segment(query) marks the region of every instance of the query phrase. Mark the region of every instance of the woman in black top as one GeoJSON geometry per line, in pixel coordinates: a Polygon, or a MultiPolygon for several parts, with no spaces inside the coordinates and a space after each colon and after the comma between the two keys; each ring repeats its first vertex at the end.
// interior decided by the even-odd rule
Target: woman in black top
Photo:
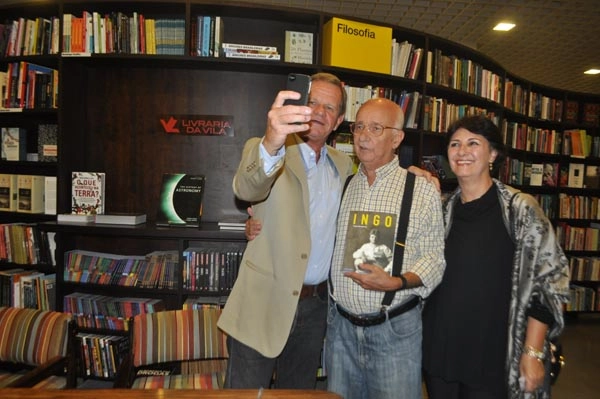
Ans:
{"type": "Polygon", "coordinates": [[[563,252],[557,243],[552,226],[535,199],[528,194],[520,193],[515,196],[516,190],[492,178],[492,170],[502,162],[505,152],[500,132],[491,120],[483,116],[470,116],[455,122],[448,130],[448,158],[460,185],[444,204],[446,231],[445,253],[447,265],[442,282],[425,304],[423,324],[423,364],[429,399],[452,399],[519,398],[530,392],[538,398],[549,398],[549,382],[545,377],[544,361],[548,358],[549,340],[557,336],[563,329],[562,303],[568,301],[568,264],[563,252]]]}

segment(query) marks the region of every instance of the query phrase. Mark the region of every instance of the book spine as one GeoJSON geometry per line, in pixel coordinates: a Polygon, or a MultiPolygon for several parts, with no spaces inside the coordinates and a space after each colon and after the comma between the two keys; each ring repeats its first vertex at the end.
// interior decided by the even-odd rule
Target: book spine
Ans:
{"type": "Polygon", "coordinates": [[[222,46],[223,50],[228,49],[238,49],[253,50],[257,50],[268,51],[277,52],[277,47],[273,46],[253,45],[244,44],[228,43],[222,43],[222,46]]]}
{"type": "Polygon", "coordinates": [[[280,57],[281,58],[279,54],[265,54],[243,53],[235,53],[225,52],[224,54],[226,58],[231,58],[250,59],[273,60],[280,60],[280,57]]]}

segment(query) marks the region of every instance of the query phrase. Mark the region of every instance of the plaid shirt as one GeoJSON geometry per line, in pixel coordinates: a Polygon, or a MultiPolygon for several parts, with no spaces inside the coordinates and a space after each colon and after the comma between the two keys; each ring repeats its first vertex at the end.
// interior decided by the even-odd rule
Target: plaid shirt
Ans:
{"type": "MultiPolygon", "coordinates": [[[[346,248],[348,244],[347,236],[350,215],[353,211],[385,213],[395,215],[394,236],[397,230],[397,222],[402,203],[401,199],[408,171],[399,166],[397,156],[392,161],[377,170],[375,182],[370,186],[361,168],[349,184],[342,200],[338,218],[336,240],[331,270],[332,296],[336,302],[352,313],[359,315],[379,312],[384,292],[364,289],[343,274],[344,258],[347,252],[353,252],[356,248],[346,248]]],[[[424,286],[397,292],[391,305],[393,307],[405,302],[409,296],[416,295],[425,299],[441,281],[445,267],[444,250],[444,232],[440,194],[436,190],[433,184],[428,183],[424,178],[417,177],[415,184],[403,261],[402,273],[411,272],[419,276],[424,286]]]]}

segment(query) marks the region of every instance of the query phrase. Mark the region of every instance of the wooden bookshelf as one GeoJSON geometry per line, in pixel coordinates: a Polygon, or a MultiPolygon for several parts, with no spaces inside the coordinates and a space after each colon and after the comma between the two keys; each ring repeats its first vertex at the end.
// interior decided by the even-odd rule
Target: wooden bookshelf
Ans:
{"type": "MultiPolygon", "coordinates": [[[[178,55],[114,52],[62,53],[63,47],[55,54],[0,57],[0,70],[5,71],[11,62],[34,62],[59,70],[58,108],[49,110],[36,109],[0,113],[0,126],[28,126],[32,133],[31,143],[36,142],[35,127],[40,123],[58,123],[58,163],[45,163],[0,161],[0,173],[53,175],[57,177],[57,212],[65,213],[71,210],[71,172],[76,171],[100,171],[106,173],[106,212],[139,212],[148,214],[147,224],[131,227],[127,226],[59,224],[52,215],[26,215],[15,212],[0,212],[0,223],[19,222],[41,222],[40,229],[56,235],[57,308],[62,309],[64,295],[78,291],[121,297],[132,296],[156,296],[164,299],[169,309],[180,308],[188,297],[206,295],[185,290],[180,277],[172,290],[153,290],[71,283],[64,280],[65,251],[78,249],[140,256],[156,250],[174,250],[181,256],[187,247],[222,247],[242,249],[246,246],[243,233],[218,231],[218,220],[244,217],[247,205],[235,199],[231,185],[245,143],[250,137],[263,135],[266,127],[266,114],[277,92],[285,87],[287,74],[293,72],[310,74],[321,71],[334,73],[349,86],[379,88],[397,93],[417,93],[422,102],[402,146],[410,146],[413,164],[419,165],[423,156],[445,154],[445,127],[455,116],[458,109],[485,113],[493,117],[499,125],[517,123],[529,128],[555,131],[562,141],[565,129],[584,128],[591,137],[600,137],[599,127],[587,123],[594,120],[584,113],[585,104],[600,104],[600,96],[558,90],[538,85],[511,74],[501,65],[474,50],[435,36],[398,26],[379,24],[391,28],[393,38],[399,43],[406,41],[423,50],[420,71],[411,78],[324,65],[321,52],[323,26],[336,15],[289,8],[185,0],[111,1],[56,0],[45,2],[24,2],[0,7],[6,19],[58,17],[62,23],[67,13],[80,18],[86,12],[104,15],[120,12],[127,16],[142,15],[147,19],[175,19],[183,21],[183,53],[178,55]],[[220,17],[224,25],[222,42],[274,46],[284,55],[286,31],[310,32],[314,39],[313,64],[296,64],[279,61],[195,56],[197,16],[220,17]],[[155,222],[161,178],[164,173],[204,174],[207,179],[201,228],[156,228],[155,222]],[[233,136],[166,133],[160,121],[184,117],[201,118],[215,115],[233,120],[233,136]],[[530,111],[531,92],[563,106],[552,118],[530,111]],[[468,80],[468,71],[486,71],[494,85],[483,92],[480,80],[468,80]],[[440,107],[434,119],[425,99],[440,107]],[[452,84],[456,70],[463,80],[452,84]],[[518,89],[521,94],[507,99],[518,89]],[[578,104],[575,110],[567,104],[578,104]]],[[[581,159],[559,153],[547,153],[522,148],[510,150],[510,156],[522,162],[550,162],[562,165],[580,161],[586,164],[600,165],[598,154],[581,159]]],[[[534,187],[518,185],[522,190],[548,197],[553,208],[551,199],[574,190],[563,187],[534,187]]],[[[444,190],[451,190],[456,181],[443,181],[444,190]]],[[[596,195],[582,188],[575,194],[585,196],[596,195]]],[[[338,130],[348,131],[346,122],[338,130]]],[[[178,274],[183,266],[180,260],[178,274]]]]}

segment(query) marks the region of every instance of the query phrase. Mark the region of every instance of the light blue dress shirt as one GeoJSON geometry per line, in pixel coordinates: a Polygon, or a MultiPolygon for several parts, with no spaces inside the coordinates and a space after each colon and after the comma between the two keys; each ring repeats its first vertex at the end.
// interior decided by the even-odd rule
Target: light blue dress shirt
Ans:
{"type": "MultiPolygon", "coordinates": [[[[341,197],[342,183],[340,179],[340,175],[328,154],[326,145],[322,148],[318,163],[315,151],[307,143],[301,143],[299,147],[307,176],[309,192],[309,204],[311,247],[304,283],[310,285],[319,284],[327,279],[333,253],[337,216],[341,197]]],[[[268,153],[261,143],[260,150],[264,169],[267,174],[272,173],[276,163],[285,156],[285,147],[279,150],[277,154],[273,156],[268,153]]]]}

